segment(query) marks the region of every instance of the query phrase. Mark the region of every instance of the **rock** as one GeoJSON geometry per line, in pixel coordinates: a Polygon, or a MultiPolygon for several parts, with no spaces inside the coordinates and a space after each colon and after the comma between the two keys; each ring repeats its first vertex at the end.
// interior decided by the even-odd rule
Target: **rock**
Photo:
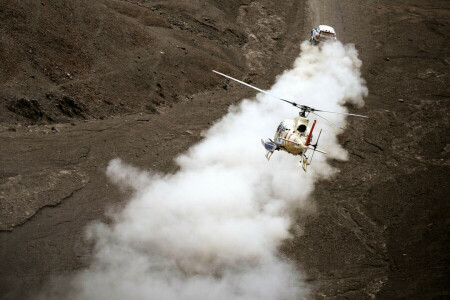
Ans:
{"type": "Polygon", "coordinates": [[[185,133],[189,135],[193,135],[193,132],[190,130],[186,130],[185,133]]]}
{"type": "Polygon", "coordinates": [[[390,58],[388,57],[385,58],[386,61],[390,61],[390,58]]]}
{"type": "Polygon", "coordinates": [[[400,102],[404,102],[404,100],[400,98],[400,99],[397,100],[400,102]]]}

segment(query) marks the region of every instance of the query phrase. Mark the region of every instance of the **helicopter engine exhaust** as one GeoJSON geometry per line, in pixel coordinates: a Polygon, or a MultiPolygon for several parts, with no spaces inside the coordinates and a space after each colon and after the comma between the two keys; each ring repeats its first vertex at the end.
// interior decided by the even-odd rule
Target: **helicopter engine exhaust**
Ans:
{"type": "MultiPolygon", "coordinates": [[[[298,115],[298,108],[281,102],[264,93],[259,93],[252,99],[245,99],[238,105],[230,107],[228,113],[202,134],[204,139],[176,159],[178,170],[171,174],[162,174],[152,171],[143,171],[147,166],[133,167],[117,158],[109,162],[106,173],[112,183],[131,191],[130,199],[122,211],[110,214],[112,221],[108,224],[97,221],[88,227],[87,234],[94,246],[90,265],[64,280],[64,291],[61,281],[45,290],[37,299],[67,299],[71,300],[94,299],[189,299],[285,300],[306,298],[308,294],[308,286],[302,273],[293,262],[280,252],[281,245],[292,238],[301,239],[301,229],[292,222],[290,213],[296,209],[311,210],[313,206],[310,197],[316,181],[333,175],[336,171],[323,156],[318,156],[306,174],[298,166],[298,157],[290,155],[276,155],[269,164],[264,157],[264,151],[259,142],[260,138],[272,134],[283,119],[298,115]]],[[[338,42],[318,48],[305,41],[301,46],[301,52],[291,68],[278,76],[269,92],[286,99],[302,99],[303,104],[346,113],[345,103],[362,104],[367,91],[359,70],[361,64],[354,46],[338,42]]],[[[342,130],[325,122],[318,122],[324,133],[321,145],[331,159],[345,160],[348,153],[339,145],[337,136],[342,130]]],[[[340,126],[345,127],[345,115],[333,114],[329,119],[340,126]]],[[[241,78],[243,74],[233,74],[241,78]]]]}

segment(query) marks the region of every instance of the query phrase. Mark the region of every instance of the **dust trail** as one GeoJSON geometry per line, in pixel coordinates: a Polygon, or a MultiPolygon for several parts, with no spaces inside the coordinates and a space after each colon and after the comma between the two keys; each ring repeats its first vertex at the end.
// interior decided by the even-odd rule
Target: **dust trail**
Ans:
{"type": "MultiPolygon", "coordinates": [[[[278,250],[282,242],[290,238],[289,230],[292,225],[288,212],[305,205],[317,179],[330,177],[334,171],[327,163],[325,157],[318,154],[307,173],[301,170],[298,157],[279,152],[275,153],[269,164],[264,157],[264,150],[259,141],[261,137],[271,137],[281,120],[294,117],[299,113],[295,108],[262,94],[258,94],[255,99],[243,100],[241,104],[230,108],[229,113],[203,134],[205,139],[176,159],[180,169],[176,174],[160,174],[141,171],[116,159],[110,162],[106,173],[114,183],[134,189],[134,195],[124,210],[114,217],[113,225],[98,223],[89,227],[88,236],[96,242],[91,267],[79,272],[70,283],[72,291],[64,298],[73,299],[300,299],[306,295],[307,289],[294,263],[285,258],[278,250]]],[[[270,91],[278,96],[321,109],[345,112],[344,103],[363,104],[362,97],[368,93],[359,70],[361,63],[353,46],[336,43],[324,46],[321,51],[305,42],[301,46],[301,53],[292,68],[279,76],[270,91]]],[[[347,154],[336,140],[339,130],[319,120],[318,127],[324,129],[321,147],[328,152],[327,158],[346,159],[347,154]]],[[[345,118],[341,115],[328,115],[329,119],[345,127],[345,118]]]]}

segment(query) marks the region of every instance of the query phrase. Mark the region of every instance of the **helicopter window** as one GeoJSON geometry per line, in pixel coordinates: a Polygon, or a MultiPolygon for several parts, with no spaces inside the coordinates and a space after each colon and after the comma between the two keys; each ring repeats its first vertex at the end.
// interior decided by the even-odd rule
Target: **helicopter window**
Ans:
{"type": "Polygon", "coordinates": [[[277,132],[281,132],[283,129],[283,125],[281,122],[277,129],[277,132]]]}
{"type": "Polygon", "coordinates": [[[303,124],[302,124],[298,126],[297,130],[300,132],[305,132],[307,127],[303,124]]]}
{"type": "Polygon", "coordinates": [[[320,34],[325,37],[333,37],[336,35],[330,32],[322,31],[321,31],[320,34]]]}
{"type": "Polygon", "coordinates": [[[285,125],[287,124],[281,123],[280,124],[277,129],[277,132],[281,133],[282,132],[285,130],[286,130],[290,129],[285,125]]]}

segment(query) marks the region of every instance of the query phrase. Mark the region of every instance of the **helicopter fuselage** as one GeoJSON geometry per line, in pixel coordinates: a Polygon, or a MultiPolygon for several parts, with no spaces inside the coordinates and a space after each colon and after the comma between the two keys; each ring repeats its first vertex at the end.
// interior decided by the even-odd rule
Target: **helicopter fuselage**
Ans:
{"type": "Polygon", "coordinates": [[[317,151],[326,154],[324,151],[317,149],[318,138],[315,144],[311,144],[312,134],[316,123],[316,119],[310,129],[308,129],[309,119],[302,116],[300,116],[293,119],[287,119],[282,121],[278,127],[273,140],[269,139],[261,140],[262,144],[266,150],[266,157],[269,161],[275,150],[282,150],[293,155],[300,155],[301,157],[300,163],[305,172],[312,159],[312,154],[310,159],[307,158],[305,154],[308,149],[312,150],[313,152],[317,151]]]}
{"type": "Polygon", "coordinates": [[[274,142],[279,148],[279,150],[282,150],[294,155],[300,155],[304,153],[307,149],[306,143],[308,138],[309,132],[307,128],[309,123],[309,119],[301,117],[295,117],[297,118],[283,120],[278,127],[274,137],[274,142]]]}

